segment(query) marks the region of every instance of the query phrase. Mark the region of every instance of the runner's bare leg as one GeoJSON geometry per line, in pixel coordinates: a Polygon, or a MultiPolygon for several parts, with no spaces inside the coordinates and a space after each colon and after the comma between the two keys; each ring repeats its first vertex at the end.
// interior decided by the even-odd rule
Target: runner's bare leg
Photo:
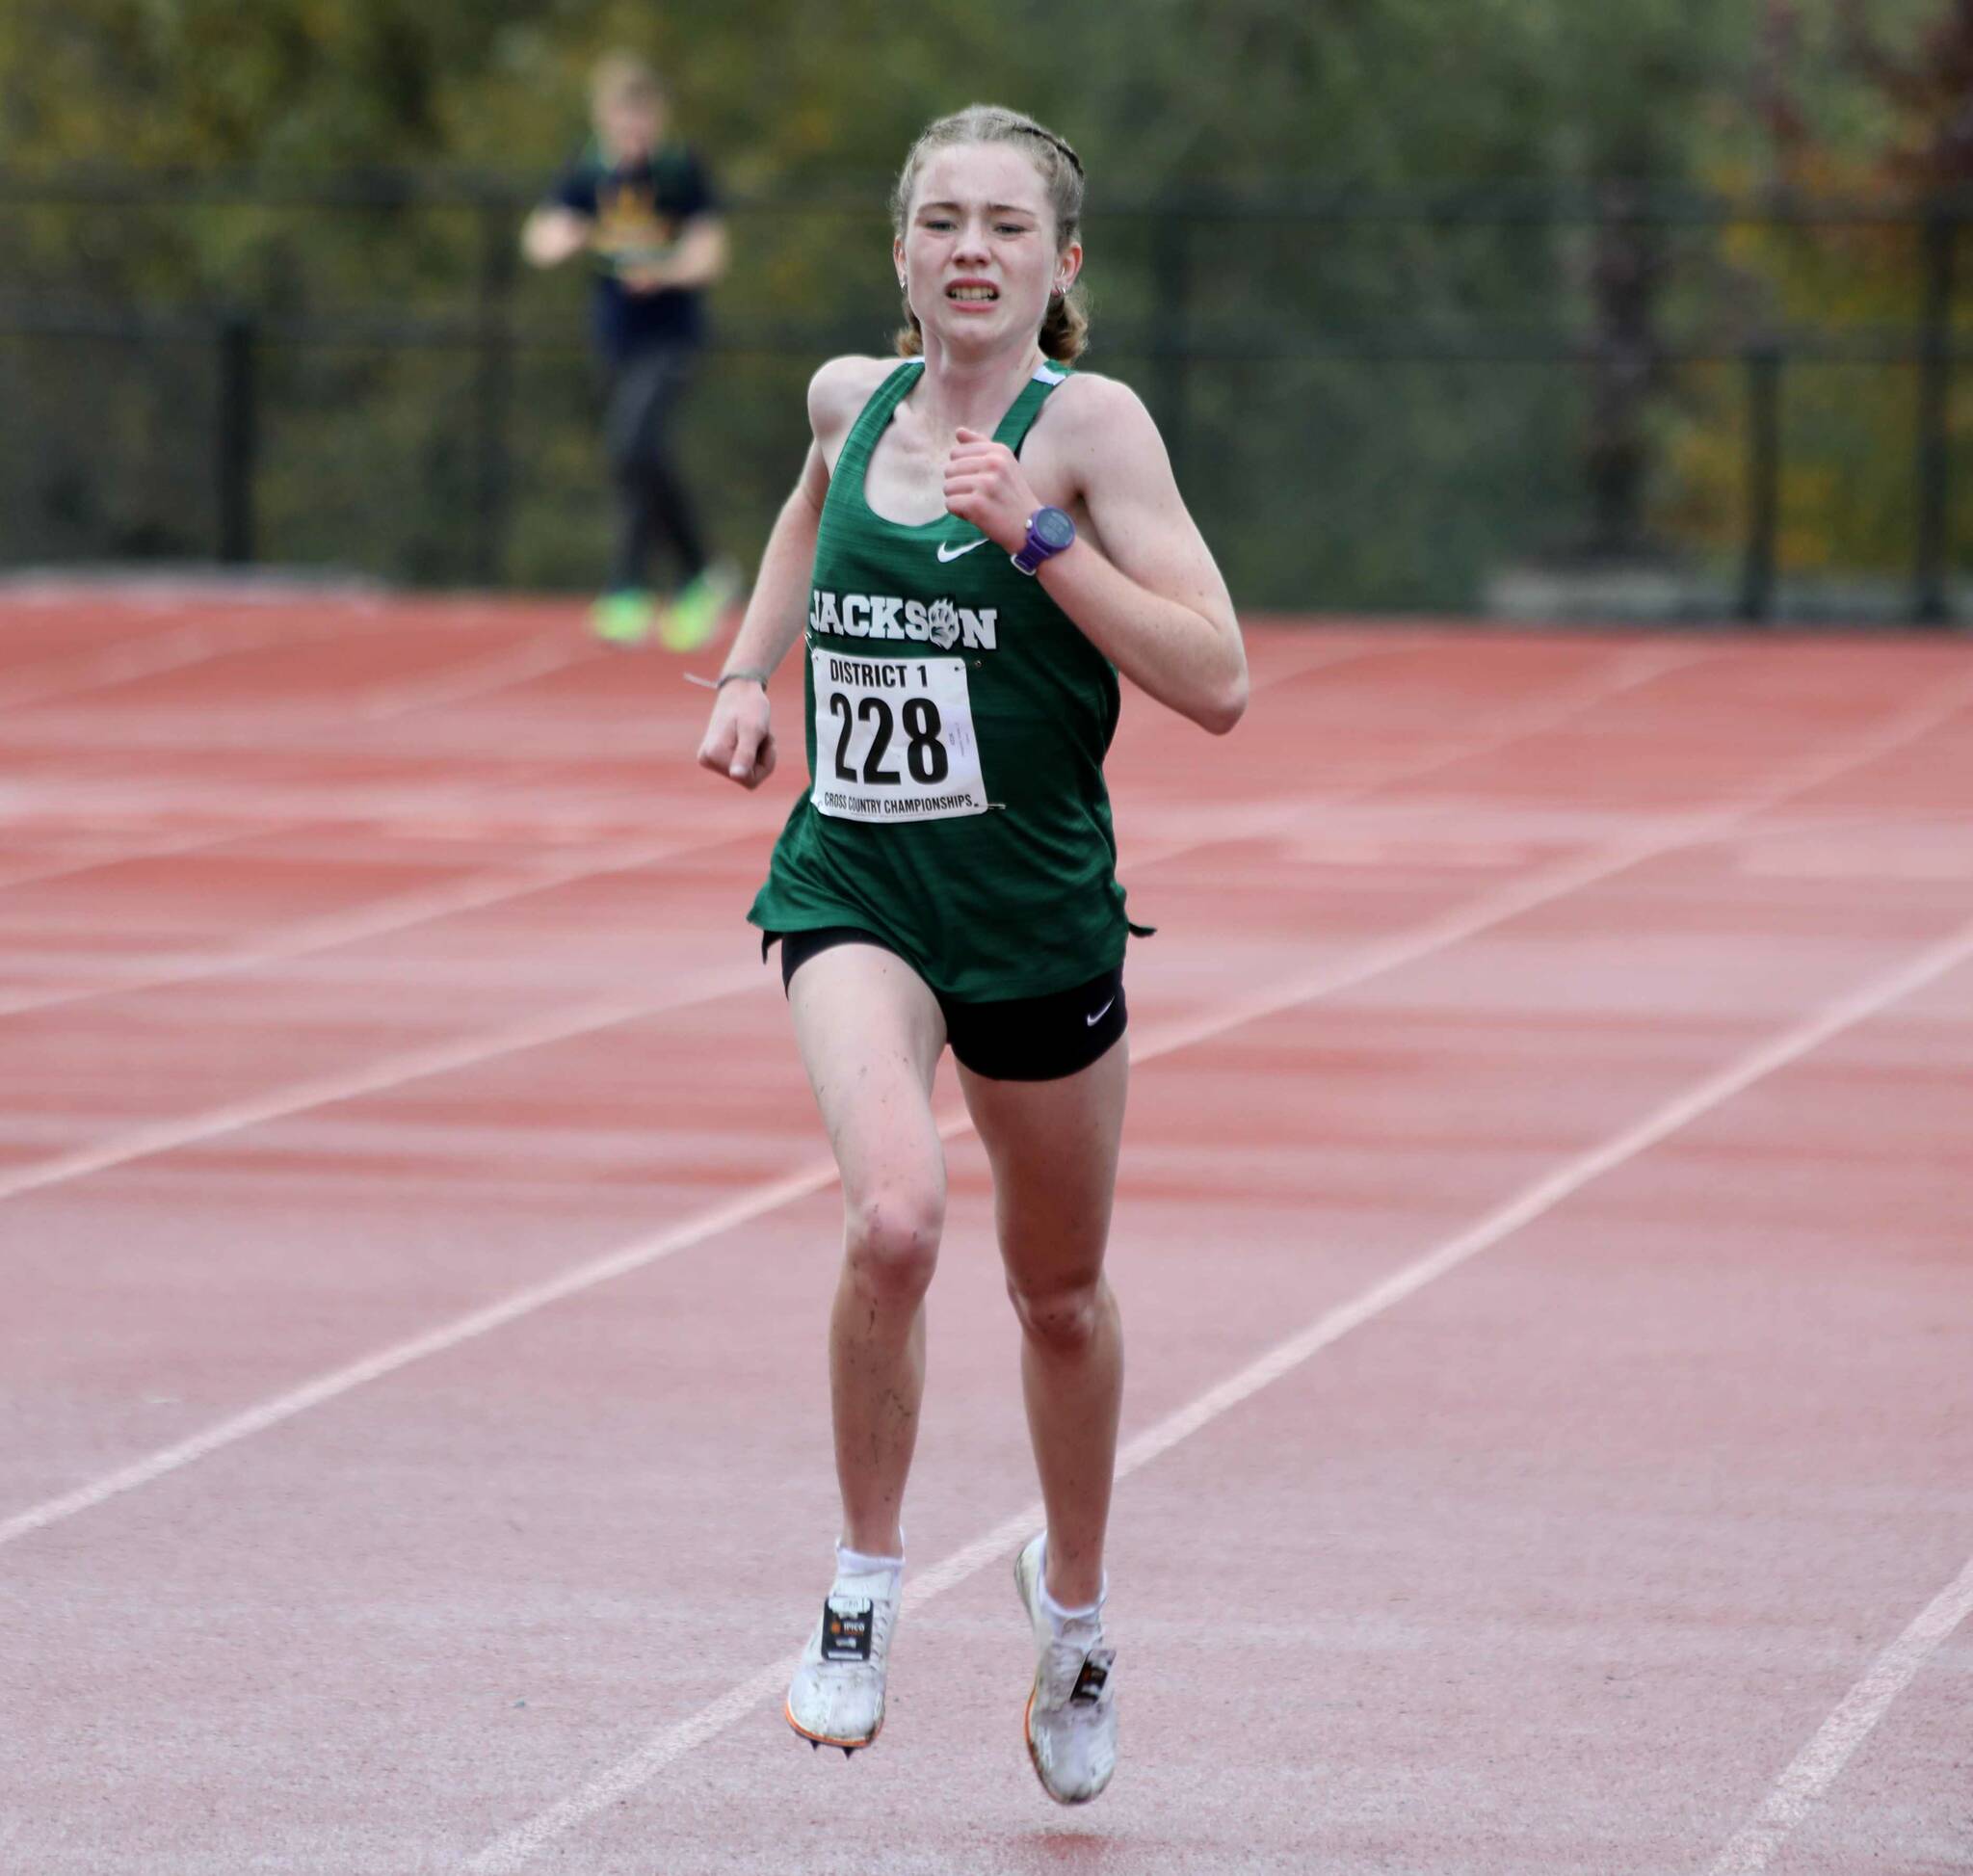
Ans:
{"type": "Polygon", "coordinates": [[[1076,1075],[1042,1082],[992,1081],[960,1069],[961,1087],[992,1166],[999,1238],[1010,1292],[1022,1327],[1022,1378],[1030,1429],[1047,1517],[1046,1587],[1059,1605],[1079,1609],[1096,1601],[1102,1591],[1104,1544],[1114,1478],[1123,1367],[1120,1317],[1103,1270],[1128,1083],[1127,1038],[1076,1075]]]}
{"type": "Polygon", "coordinates": [[[842,1542],[875,1556],[902,1554],[901,1508],[917,1435],[925,1370],[925,1293],[934,1271],[945,1207],[945,1157],[930,1103],[934,1075],[945,1037],[943,1019],[930,990],[899,958],[874,945],[849,943],[823,950],[797,968],[788,990],[799,1046],[842,1176],[845,1205],[845,1255],[830,1319],[829,1355],[835,1456],[843,1507],[842,1542]]]}

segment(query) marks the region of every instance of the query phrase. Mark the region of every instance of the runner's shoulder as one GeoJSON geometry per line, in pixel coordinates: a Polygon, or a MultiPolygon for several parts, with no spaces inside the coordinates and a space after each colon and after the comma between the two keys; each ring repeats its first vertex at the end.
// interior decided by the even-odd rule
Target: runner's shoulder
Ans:
{"type": "Polygon", "coordinates": [[[826,447],[848,431],[868,400],[902,360],[894,357],[886,358],[844,355],[825,362],[812,376],[807,392],[807,405],[813,435],[826,447]]]}
{"type": "Polygon", "coordinates": [[[1032,432],[1034,444],[1067,470],[1076,486],[1087,489],[1091,479],[1117,462],[1161,462],[1165,450],[1154,419],[1139,394],[1122,381],[1076,370],[1042,404],[1032,432]]]}
{"type": "Polygon", "coordinates": [[[1092,372],[1077,370],[1070,373],[1042,406],[1037,420],[1064,432],[1136,435],[1155,425],[1141,396],[1122,381],[1092,372]]]}

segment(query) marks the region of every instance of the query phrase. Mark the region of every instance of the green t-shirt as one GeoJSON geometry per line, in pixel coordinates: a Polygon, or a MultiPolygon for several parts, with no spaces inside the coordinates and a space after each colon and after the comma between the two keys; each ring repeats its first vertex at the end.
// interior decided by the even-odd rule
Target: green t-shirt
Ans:
{"type": "MultiPolygon", "coordinates": [[[[892,944],[935,992],[971,1002],[1046,995],[1082,984],[1120,964],[1128,931],[1102,761],[1119,718],[1116,669],[1004,550],[957,515],[915,526],[881,519],[867,506],[863,481],[873,448],[924,367],[910,359],[892,372],[858,414],[835,465],[820,523],[805,640],[805,734],[811,787],[790,813],[749,920],[772,933],[855,925],[892,944]]],[[[1023,389],[994,435],[1016,453],[1043,401],[1068,373],[1045,365],[1023,389]]]]}

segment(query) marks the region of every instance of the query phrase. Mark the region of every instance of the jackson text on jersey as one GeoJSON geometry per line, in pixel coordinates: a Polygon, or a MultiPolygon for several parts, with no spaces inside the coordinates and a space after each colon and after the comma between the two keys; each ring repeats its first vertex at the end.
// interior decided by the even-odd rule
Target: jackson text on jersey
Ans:
{"type": "Polygon", "coordinates": [[[961,642],[965,649],[997,650],[997,608],[964,609],[946,597],[928,603],[897,596],[836,593],[813,587],[807,622],[810,632],[858,638],[920,642],[947,650],[961,642]]]}

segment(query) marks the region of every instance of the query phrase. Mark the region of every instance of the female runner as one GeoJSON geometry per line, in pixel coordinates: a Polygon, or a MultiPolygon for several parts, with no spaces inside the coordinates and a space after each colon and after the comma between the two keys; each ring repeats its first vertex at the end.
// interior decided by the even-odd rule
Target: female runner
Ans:
{"type": "Polygon", "coordinates": [[[936,1061],[947,1044],[993,1174],[1000,1250],[1021,1332],[1024,1399],[1047,1518],[1014,1566],[1039,1654],[1024,1722],[1031,1760],[1045,1790],[1064,1804],[1093,1799],[1111,1779],[1117,1747],[1113,1655],[1103,1639],[1104,1560],[1123,1359],[1117,1305],[1102,1273],[1128,1075],[1121,967],[1128,927],[1101,764],[1118,721],[1119,669],[1155,699],[1218,734],[1232,728],[1247,703],[1246,657],[1226,587],[1180,497],[1159,434],[1137,396],[1117,382],[1070,371],[1088,328],[1078,294],[1083,166],[1065,141],[1017,113],[978,105],[929,126],[895,187],[893,257],[908,321],[895,359],[842,357],[821,367],[808,390],[813,446],[774,529],[697,758],[750,789],[776,766],[765,681],[805,626],[808,790],[792,811],[749,918],[776,941],[799,1047],[843,1177],[846,1251],[829,1332],[834,1443],[843,1512],[833,1582],[786,1702],[797,1733],[851,1752],[878,1736],[905,1558],[900,1516],[924,1382],[924,1312],[943,1224],[946,1169],[931,1101],[936,1061]]]}

